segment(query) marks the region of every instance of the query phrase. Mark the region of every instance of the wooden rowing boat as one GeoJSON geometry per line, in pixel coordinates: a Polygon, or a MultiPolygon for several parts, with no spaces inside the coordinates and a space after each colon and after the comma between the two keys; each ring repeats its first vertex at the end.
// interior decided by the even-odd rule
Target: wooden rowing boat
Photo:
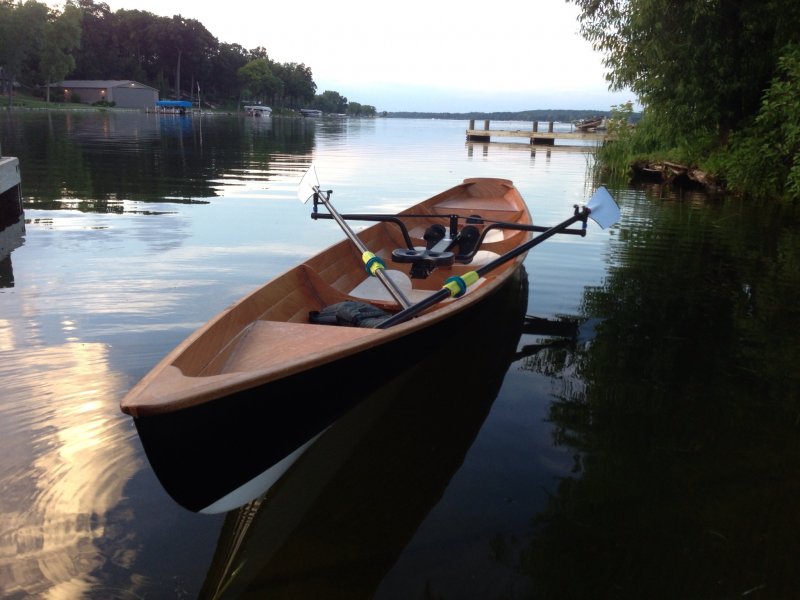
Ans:
{"type": "MultiPolygon", "coordinates": [[[[469,310],[494,294],[518,270],[529,248],[555,233],[584,233],[567,227],[586,218],[590,211],[586,208],[553,229],[534,226],[524,201],[510,180],[475,177],[395,215],[339,215],[330,203],[328,195],[312,184],[315,218],[336,218],[349,237],[278,276],[213,318],[165,357],[121,400],[121,410],[132,416],[154,471],[175,500],[195,511],[215,506],[217,492],[183,497],[180,487],[165,482],[203,480],[210,470],[222,472],[229,490],[245,485],[256,475],[237,458],[256,451],[277,467],[265,481],[274,482],[311,441],[348,410],[359,396],[386,378],[385,369],[395,362],[406,365],[422,359],[426,340],[469,325],[469,310]],[[378,221],[355,236],[345,222],[355,220],[378,221]],[[381,311],[365,321],[372,326],[348,326],[366,311],[381,311]],[[236,432],[235,443],[222,448],[215,441],[236,432]]],[[[225,502],[216,508],[227,510],[225,502]]]]}
{"type": "MultiPolygon", "coordinates": [[[[364,301],[393,313],[401,308],[366,271],[359,252],[348,240],[343,240],[272,280],[217,316],[182,343],[154,368],[122,401],[122,410],[136,418],[153,417],[216,401],[244,391],[251,390],[345,357],[375,348],[443,320],[493,292],[522,263],[523,255],[497,269],[463,298],[443,302],[417,317],[388,329],[328,326],[309,323],[309,314],[344,300],[364,301]]],[[[430,226],[448,222],[449,214],[479,215],[484,219],[530,225],[531,219],[522,197],[509,180],[469,180],[410,209],[405,213],[429,215],[423,218],[405,219],[406,226],[415,246],[425,246],[424,234],[430,226]]],[[[440,289],[451,276],[474,270],[474,263],[456,263],[448,267],[436,267],[425,280],[401,277],[412,265],[393,266],[390,276],[404,283],[407,296],[413,299],[423,298],[440,289]]],[[[380,222],[363,231],[359,236],[367,247],[390,265],[393,250],[406,248],[400,230],[392,223],[380,222]]],[[[498,256],[530,238],[531,232],[498,228],[481,246],[480,260],[498,256]]]]}

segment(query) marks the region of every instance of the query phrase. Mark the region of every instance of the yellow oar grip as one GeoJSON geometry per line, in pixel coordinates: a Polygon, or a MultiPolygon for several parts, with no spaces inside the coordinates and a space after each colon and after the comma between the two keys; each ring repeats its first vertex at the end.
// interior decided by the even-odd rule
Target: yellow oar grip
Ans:
{"type": "Polygon", "coordinates": [[[460,297],[465,293],[468,287],[478,281],[479,277],[478,273],[475,271],[470,271],[461,276],[455,276],[448,278],[442,287],[449,290],[451,297],[460,297]]]}
{"type": "Polygon", "coordinates": [[[377,271],[385,268],[385,264],[382,259],[378,257],[373,253],[369,251],[365,251],[362,255],[362,259],[365,264],[366,271],[371,275],[374,276],[377,271]]]}

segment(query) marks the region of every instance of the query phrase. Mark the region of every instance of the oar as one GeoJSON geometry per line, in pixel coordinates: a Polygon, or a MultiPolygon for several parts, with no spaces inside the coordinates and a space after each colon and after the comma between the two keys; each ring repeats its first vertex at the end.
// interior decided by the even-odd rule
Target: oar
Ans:
{"type": "Polygon", "coordinates": [[[313,195],[316,204],[319,200],[323,203],[331,215],[347,236],[360,252],[367,271],[370,275],[377,277],[397,303],[405,309],[411,308],[412,304],[392,279],[384,273],[385,266],[382,260],[371,252],[366,247],[332,205],[330,201],[331,191],[324,192],[320,190],[314,166],[312,165],[301,180],[297,196],[305,203],[313,195]]]}
{"type": "Polygon", "coordinates": [[[602,227],[606,228],[616,223],[620,215],[619,208],[605,188],[601,186],[589,200],[586,206],[580,207],[576,205],[573,216],[559,224],[548,229],[534,238],[475,270],[460,276],[450,277],[441,289],[419,302],[398,312],[381,323],[377,328],[384,329],[402,323],[430,307],[448,298],[462,296],[468,287],[485,275],[503,264],[524,253],[580,220],[585,228],[589,216],[602,227]]]}

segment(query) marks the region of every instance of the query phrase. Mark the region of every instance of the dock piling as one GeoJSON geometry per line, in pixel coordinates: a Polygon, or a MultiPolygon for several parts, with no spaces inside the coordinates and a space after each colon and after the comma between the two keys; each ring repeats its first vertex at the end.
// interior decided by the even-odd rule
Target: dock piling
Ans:
{"type": "Polygon", "coordinates": [[[554,146],[556,139],[567,140],[577,140],[603,142],[608,138],[605,132],[588,133],[584,132],[555,132],[553,121],[548,121],[547,132],[539,132],[539,121],[534,121],[530,130],[490,130],[490,120],[484,120],[484,126],[482,130],[475,129],[475,120],[471,119],[466,134],[466,141],[471,142],[491,142],[491,137],[523,137],[528,139],[531,145],[537,145],[554,146]]]}

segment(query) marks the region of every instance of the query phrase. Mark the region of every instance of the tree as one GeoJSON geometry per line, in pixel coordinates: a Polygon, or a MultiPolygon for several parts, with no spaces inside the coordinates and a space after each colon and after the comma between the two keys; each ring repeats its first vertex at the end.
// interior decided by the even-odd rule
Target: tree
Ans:
{"type": "Polygon", "coordinates": [[[96,4],[93,0],[79,0],[78,7],[82,13],[81,26],[81,46],[72,52],[75,59],[76,64],[72,74],[74,79],[106,79],[120,71],[118,45],[115,39],[115,18],[107,4],[103,3],[96,4]]]}
{"type": "Polygon", "coordinates": [[[346,113],[347,111],[348,100],[335,91],[327,90],[320,95],[315,96],[313,104],[314,107],[327,113],[346,113]]]}
{"type": "Polygon", "coordinates": [[[376,107],[369,105],[363,105],[357,102],[350,101],[347,106],[347,114],[351,116],[360,117],[374,117],[377,113],[376,107]]]}
{"type": "Polygon", "coordinates": [[[283,83],[283,91],[287,105],[294,108],[304,106],[313,101],[316,90],[316,85],[313,80],[311,69],[303,64],[291,63],[284,63],[280,65],[273,64],[272,69],[274,73],[283,83]]]}
{"type": "Polygon", "coordinates": [[[784,54],[779,60],[779,71],[765,93],[761,107],[751,127],[733,134],[730,153],[725,158],[729,180],[734,189],[745,190],[756,196],[777,196],[784,195],[794,199],[800,199],[800,44],[788,45],[784,54]]]}
{"type": "Polygon", "coordinates": [[[29,0],[23,4],[15,4],[10,0],[1,0],[0,5],[0,64],[9,83],[9,106],[11,102],[11,87],[15,80],[31,83],[35,82],[40,51],[43,39],[43,29],[49,18],[49,9],[47,5],[33,0],[29,0]]]}
{"type": "Polygon", "coordinates": [[[268,102],[277,94],[281,94],[283,90],[283,83],[272,72],[267,58],[260,58],[251,61],[238,70],[238,77],[242,87],[243,92],[249,94],[252,101],[262,102],[266,101],[268,102]]]}
{"type": "Polygon", "coordinates": [[[777,0],[569,0],[580,7],[581,32],[603,54],[610,88],[634,90],[644,106],[643,121],[628,141],[631,152],[657,152],[668,158],[692,164],[707,163],[715,173],[734,183],[737,191],[762,196],[767,189],[780,196],[798,193],[797,175],[791,160],[797,161],[797,136],[789,123],[800,113],[796,76],[792,76],[800,28],[800,3],[777,0]],[[764,134],[765,123],[780,126],[791,158],[764,162],[760,148],[772,143],[764,134]],[[751,169],[744,157],[748,154],[767,169],[751,169]]]}
{"type": "Polygon", "coordinates": [[[119,58],[118,71],[108,74],[107,77],[129,78],[152,83],[156,82],[162,74],[163,69],[154,35],[155,24],[158,18],[146,11],[120,9],[114,13],[114,30],[113,37],[119,58]]]}
{"type": "Polygon", "coordinates": [[[210,60],[210,66],[209,81],[206,82],[205,89],[217,96],[232,98],[238,97],[241,89],[238,73],[239,69],[248,63],[248,53],[243,47],[237,44],[229,44],[223,43],[218,46],[216,54],[210,60]]]}
{"type": "Polygon", "coordinates": [[[186,74],[191,78],[189,88],[194,89],[193,82],[203,79],[210,73],[209,60],[216,52],[218,45],[217,41],[200,22],[194,19],[184,19],[178,15],[173,17],[170,24],[177,60],[176,81],[175,85],[177,98],[181,96],[182,83],[181,78],[181,73],[186,74]]]}
{"type": "Polygon", "coordinates": [[[608,69],[607,78],[613,89],[631,88],[647,108],[661,113],[678,134],[686,135],[700,129],[716,131],[723,142],[729,132],[756,114],[764,90],[775,73],[778,57],[786,43],[796,38],[800,22],[800,4],[778,0],[738,0],[734,2],[711,2],[701,0],[569,0],[580,7],[581,32],[604,56],[604,63],[608,69]]]}
{"type": "Polygon", "coordinates": [[[46,23],[44,29],[44,37],[40,59],[39,70],[46,85],[47,103],[50,99],[50,89],[49,84],[63,79],[75,66],[75,60],[71,52],[80,45],[82,11],[75,4],[68,3],[61,14],[46,23]]]}

